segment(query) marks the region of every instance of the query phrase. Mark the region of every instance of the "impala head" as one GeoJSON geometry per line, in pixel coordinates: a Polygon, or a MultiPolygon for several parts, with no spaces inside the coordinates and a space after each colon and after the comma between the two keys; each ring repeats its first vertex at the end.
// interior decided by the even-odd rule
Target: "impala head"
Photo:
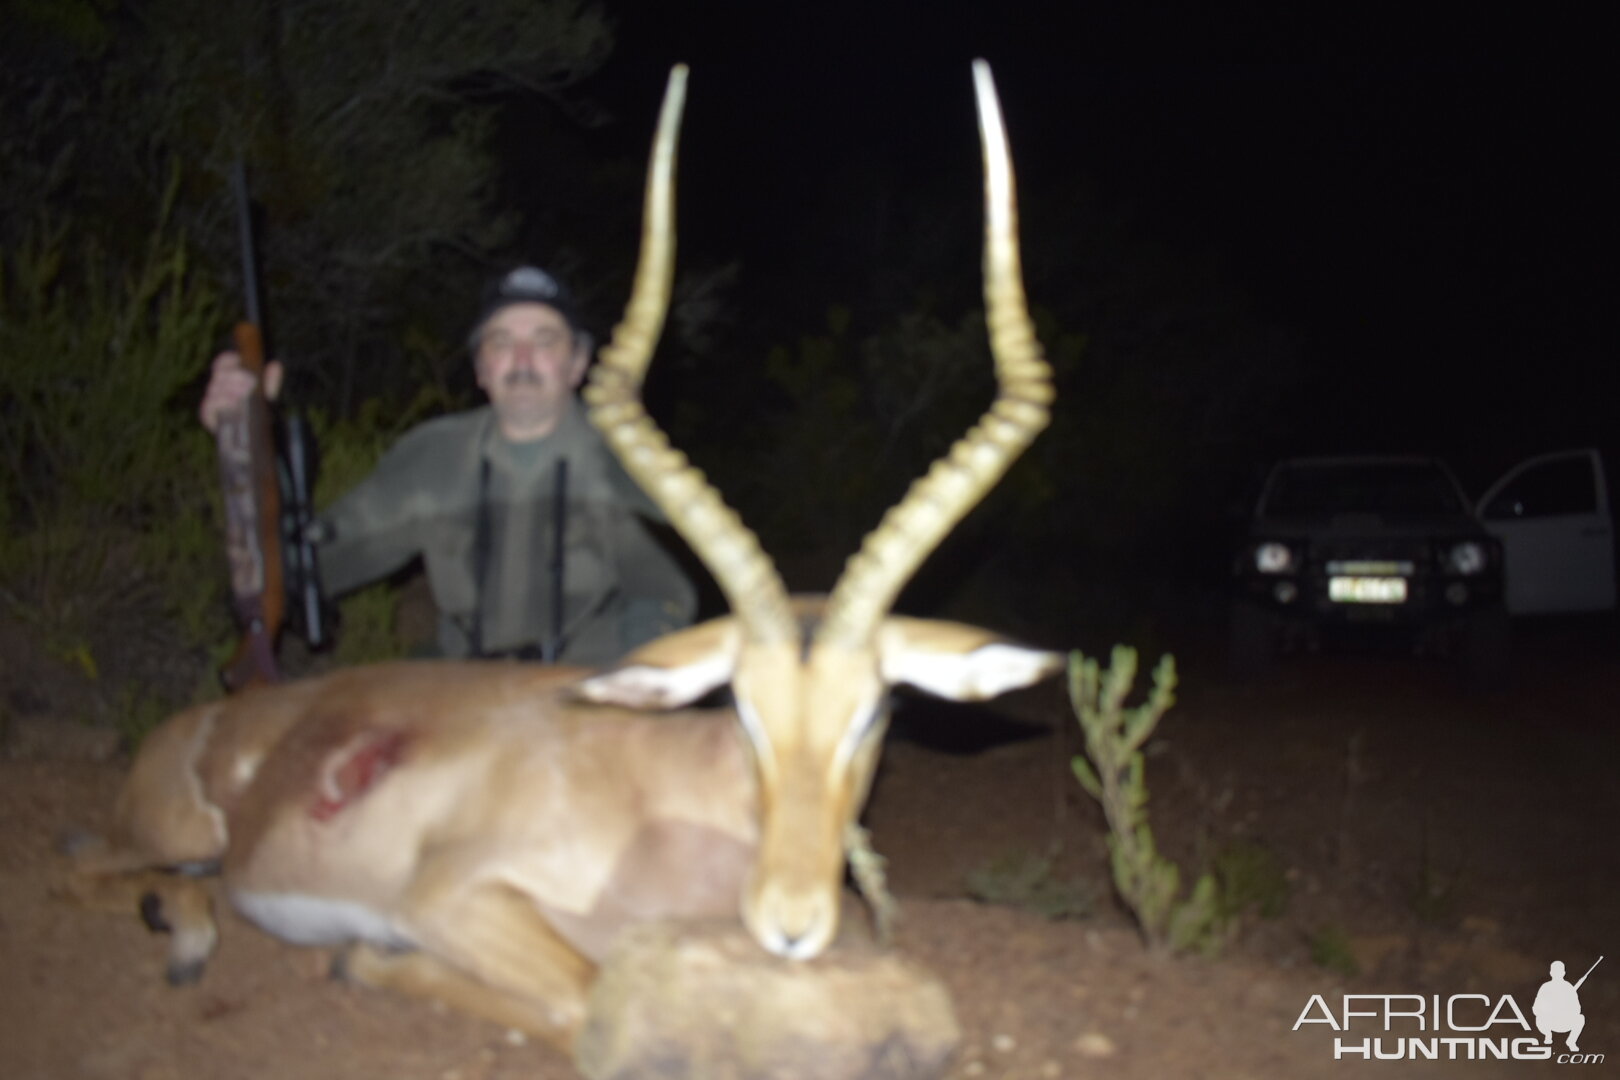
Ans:
{"type": "Polygon", "coordinates": [[[1019,266],[1011,169],[999,109],[986,63],[973,65],[985,161],[986,235],[984,262],[986,313],[1000,392],[987,413],[910,490],[867,537],[825,600],[794,600],[755,536],[646,415],[638,394],[666,313],[673,271],[673,172],[686,69],[672,71],[649,168],[641,259],[626,316],[603,351],[585,394],[593,418],[628,469],[707,566],[728,598],[733,614],[656,641],[581,687],[585,697],[645,707],[676,707],[729,682],[756,766],[761,806],[761,841],[756,867],[742,904],[752,934],[770,951],[796,959],[817,956],[836,934],[844,861],[844,833],[865,802],[887,723],[887,691],[898,682],[957,700],[980,700],[1038,680],[1059,667],[1059,655],[1012,645],[977,627],[892,616],[890,610],[904,583],[957,522],[979,501],[1048,421],[1053,388],[1026,308],[1019,266]]]}

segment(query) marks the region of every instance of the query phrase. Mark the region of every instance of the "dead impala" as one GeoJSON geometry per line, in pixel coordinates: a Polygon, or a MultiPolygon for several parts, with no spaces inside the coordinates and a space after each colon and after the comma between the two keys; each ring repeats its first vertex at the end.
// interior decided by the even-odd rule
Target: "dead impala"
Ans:
{"type": "Polygon", "coordinates": [[[647,188],[643,244],[630,303],[585,392],[593,421],[721,585],[733,614],[657,640],[606,672],[475,662],[398,663],[343,670],[321,678],[259,689],[180,713],[145,741],[119,798],[111,843],[78,854],[74,887],[81,893],[147,891],[143,912],[171,928],[170,980],[196,978],[216,941],[204,883],[182,872],[218,869],[233,906],[268,932],[294,943],[350,946],[343,965],[356,980],[428,996],[568,1045],[579,1027],[595,966],[622,927],[641,920],[735,914],[768,951],[797,960],[817,956],[835,936],[845,863],[844,833],[864,805],[887,723],[887,688],[901,682],[951,699],[981,699],[1034,682],[1057,669],[1058,655],[1017,646],[970,626],[889,615],[902,584],[1047,423],[1052,389],[1022,294],[1010,161],[988,66],[974,65],[986,174],[985,299],[999,394],[985,416],[884,516],[824,601],[794,600],[755,537],[643,412],[639,391],[667,309],[673,269],[673,172],[686,69],[673,70],[657,130],[647,188]],[[683,706],[729,683],[736,709],[671,716],[640,711],[683,706]]]}

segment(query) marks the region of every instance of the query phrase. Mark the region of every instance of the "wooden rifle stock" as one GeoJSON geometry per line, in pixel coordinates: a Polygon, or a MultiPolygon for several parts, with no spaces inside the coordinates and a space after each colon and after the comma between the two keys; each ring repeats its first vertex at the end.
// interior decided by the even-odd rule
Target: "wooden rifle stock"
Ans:
{"type": "Polygon", "coordinates": [[[233,656],[219,673],[226,690],[233,693],[252,685],[279,681],[274,648],[286,614],[280,530],[280,495],[270,410],[264,387],[264,345],[260,327],[249,320],[235,325],[233,338],[244,368],[259,380],[240,410],[220,417],[216,436],[225,509],[226,537],[234,611],[243,635],[233,656]]]}

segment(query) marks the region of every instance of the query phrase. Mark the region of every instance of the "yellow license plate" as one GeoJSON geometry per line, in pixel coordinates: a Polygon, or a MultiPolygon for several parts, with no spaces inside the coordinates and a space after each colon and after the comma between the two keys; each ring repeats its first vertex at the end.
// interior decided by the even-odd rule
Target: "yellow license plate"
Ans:
{"type": "Polygon", "coordinates": [[[1329,596],[1331,601],[1338,603],[1400,604],[1407,601],[1407,579],[1399,577],[1337,576],[1329,578],[1329,596]]]}

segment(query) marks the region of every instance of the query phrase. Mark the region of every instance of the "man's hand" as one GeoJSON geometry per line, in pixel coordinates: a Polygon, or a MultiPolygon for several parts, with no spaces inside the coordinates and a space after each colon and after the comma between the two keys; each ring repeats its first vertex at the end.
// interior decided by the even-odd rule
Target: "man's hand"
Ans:
{"type": "MultiPolygon", "coordinates": [[[[211,433],[216,432],[220,418],[223,414],[240,409],[256,384],[256,377],[243,368],[238,352],[228,350],[219,354],[213,361],[211,377],[199,409],[200,422],[211,433]]],[[[283,367],[279,361],[269,361],[264,368],[266,396],[272,400],[278,395],[282,383],[283,367]]]]}

